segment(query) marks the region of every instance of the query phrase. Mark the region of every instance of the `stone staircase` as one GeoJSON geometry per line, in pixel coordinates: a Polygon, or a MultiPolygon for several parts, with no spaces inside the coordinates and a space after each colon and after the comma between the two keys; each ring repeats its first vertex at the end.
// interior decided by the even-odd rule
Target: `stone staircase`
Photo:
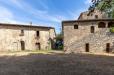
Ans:
{"type": "MultiPolygon", "coordinates": [[[[94,33],[92,33],[87,36],[82,38],[81,40],[75,41],[68,46],[67,50],[73,52],[75,50],[79,51],[79,52],[81,51],[77,49],[79,49],[85,45],[85,43],[90,43],[91,45],[91,47],[95,47],[96,45],[94,44],[99,43],[100,43],[98,46],[98,48],[101,46],[105,45],[106,47],[106,43],[110,42],[109,41],[113,42],[114,40],[114,34],[112,34],[109,30],[109,28],[102,28],[101,30],[97,31],[94,33]]],[[[113,46],[112,48],[114,48],[113,46]]]]}

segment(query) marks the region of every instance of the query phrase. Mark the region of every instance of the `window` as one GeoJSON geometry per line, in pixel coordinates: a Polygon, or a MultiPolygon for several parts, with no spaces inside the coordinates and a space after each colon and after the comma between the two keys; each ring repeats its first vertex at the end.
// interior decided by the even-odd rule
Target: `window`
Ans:
{"type": "Polygon", "coordinates": [[[74,29],[78,29],[78,25],[74,25],[74,29]]]}
{"type": "Polygon", "coordinates": [[[106,26],[107,25],[103,22],[99,22],[101,23],[98,23],[98,28],[105,28],[106,26]]]}
{"type": "Polygon", "coordinates": [[[113,27],[114,27],[114,22],[109,22],[108,24],[108,28],[113,27]]]}
{"type": "Polygon", "coordinates": [[[94,33],[95,29],[94,26],[91,26],[91,33],[94,33]]]}
{"type": "Polygon", "coordinates": [[[36,31],[36,36],[39,37],[40,33],[39,31],[36,31]]]}
{"type": "Polygon", "coordinates": [[[24,36],[24,30],[21,30],[20,36],[24,36]]]}
{"type": "Polygon", "coordinates": [[[35,46],[36,44],[36,50],[40,50],[41,48],[41,47],[40,43],[36,43],[35,46]]]}
{"type": "Polygon", "coordinates": [[[98,19],[98,15],[95,15],[95,19],[98,19]]]}

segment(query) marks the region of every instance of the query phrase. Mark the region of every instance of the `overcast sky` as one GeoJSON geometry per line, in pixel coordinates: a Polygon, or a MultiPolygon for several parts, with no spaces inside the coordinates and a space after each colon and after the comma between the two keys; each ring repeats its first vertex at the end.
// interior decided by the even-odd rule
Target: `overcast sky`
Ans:
{"type": "Polygon", "coordinates": [[[0,22],[9,23],[14,23],[25,24],[29,24],[31,22],[36,25],[50,26],[55,27],[57,32],[60,32],[61,25],[61,21],[66,20],[73,20],[77,19],[81,12],[86,11],[88,8],[90,4],[90,0],[0,0],[0,22]]]}

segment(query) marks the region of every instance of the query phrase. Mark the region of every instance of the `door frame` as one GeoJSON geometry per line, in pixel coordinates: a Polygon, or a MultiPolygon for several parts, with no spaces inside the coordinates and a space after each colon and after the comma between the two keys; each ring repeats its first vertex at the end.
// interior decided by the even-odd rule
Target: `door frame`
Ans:
{"type": "Polygon", "coordinates": [[[85,46],[85,52],[89,52],[90,51],[90,47],[89,43],[86,43],[85,46]]]}
{"type": "Polygon", "coordinates": [[[110,43],[106,43],[106,52],[109,53],[110,51],[110,43]]]}
{"type": "Polygon", "coordinates": [[[25,50],[25,42],[24,41],[20,41],[21,45],[21,50],[25,50]]]}

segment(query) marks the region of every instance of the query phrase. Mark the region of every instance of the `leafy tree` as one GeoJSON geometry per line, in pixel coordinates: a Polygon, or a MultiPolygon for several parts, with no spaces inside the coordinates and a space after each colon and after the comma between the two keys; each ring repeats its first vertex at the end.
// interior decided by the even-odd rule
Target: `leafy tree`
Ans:
{"type": "Polygon", "coordinates": [[[92,4],[89,9],[90,10],[94,10],[96,8],[107,13],[109,17],[110,18],[114,18],[114,0],[92,0],[92,4]]]}
{"type": "Polygon", "coordinates": [[[63,36],[62,32],[58,34],[57,34],[56,38],[56,42],[55,45],[56,49],[63,49],[63,36]]]}

